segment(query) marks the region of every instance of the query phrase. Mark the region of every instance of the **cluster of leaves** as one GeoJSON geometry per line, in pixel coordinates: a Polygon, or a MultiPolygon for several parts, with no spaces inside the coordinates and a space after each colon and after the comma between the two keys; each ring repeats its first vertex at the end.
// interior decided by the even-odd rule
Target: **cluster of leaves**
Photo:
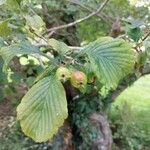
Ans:
{"type": "MultiPolygon", "coordinates": [[[[54,66],[53,72],[50,72],[50,74],[46,74],[48,77],[43,78],[34,85],[23,98],[20,104],[17,109],[17,116],[20,121],[22,128],[26,135],[30,136],[36,141],[40,142],[45,141],[53,136],[53,135],[63,123],[68,116],[67,111],[67,103],[64,89],[60,81],[57,80],[54,74],[55,68],[57,68],[57,64],[53,63],[57,60],[64,58],[63,55],[68,55],[66,54],[70,49],[66,45],[55,40],[46,40],[53,51],[57,51],[58,55],[56,59],[54,58],[53,60],[49,59],[47,64],[49,67],[49,63],[54,66]]],[[[120,80],[127,74],[128,74],[133,67],[134,63],[134,54],[130,46],[122,40],[119,39],[115,40],[111,38],[103,38],[90,44],[82,50],[79,56],[81,57],[87,55],[92,67],[94,66],[93,71],[103,85],[104,85],[108,88],[115,88],[120,80]],[[129,64],[129,59],[131,61],[129,64]],[[111,60],[114,59],[114,61],[111,60]]],[[[44,23],[41,18],[37,15],[23,15],[19,19],[24,25],[23,19],[24,17],[26,26],[24,29],[26,34],[26,41],[19,40],[19,42],[11,41],[11,44],[8,44],[8,39],[4,39],[6,46],[1,47],[0,53],[4,61],[3,71],[7,71],[9,63],[13,57],[19,54],[22,55],[26,54],[31,55],[41,55],[49,57],[43,53],[40,48],[30,43],[37,37],[32,35],[34,34],[37,35],[41,33],[37,29],[43,30],[44,23]]],[[[3,33],[5,33],[4,31],[10,28],[8,22],[7,22],[6,26],[2,21],[1,25],[3,33]]],[[[23,6],[18,8],[22,9],[26,8],[26,4],[20,6],[23,6]]],[[[4,34],[0,34],[4,37],[7,36],[4,34]]],[[[11,36],[13,35],[9,33],[11,36]]],[[[20,27],[20,25],[17,26],[20,27]]]]}
{"type": "MultiPolygon", "coordinates": [[[[63,64],[69,68],[76,70],[85,70],[88,77],[92,75],[92,77],[96,77],[97,81],[94,88],[100,93],[101,89],[105,87],[108,91],[111,89],[115,90],[120,81],[129,74],[133,73],[133,69],[135,64],[135,58],[137,53],[132,49],[132,45],[128,42],[120,38],[102,37],[88,44],[84,47],[80,47],[78,52],[68,46],[64,43],[56,40],[47,38],[48,35],[45,32],[47,26],[52,24],[50,22],[42,21],[46,18],[39,17],[43,15],[41,9],[45,4],[51,10],[56,9],[61,7],[64,8],[63,1],[57,2],[56,1],[52,2],[46,1],[44,4],[40,1],[27,2],[23,1],[15,1],[13,8],[13,14],[12,12],[6,17],[3,12],[1,16],[5,18],[0,24],[0,35],[4,44],[5,45],[0,45],[0,55],[2,58],[3,68],[2,70],[7,73],[9,69],[10,63],[14,56],[18,56],[20,60],[32,56],[36,58],[39,62],[35,69],[36,71],[35,75],[33,75],[33,68],[28,72],[27,77],[31,72],[31,76],[37,77],[39,65],[42,73],[30,85],[34,84],[23,98],[17,109],[17,117],[20,122],[23,132],[37,142],[41,142],[46,141],[54,135],[63,124],[65,119],[68,117],[68,109],[67,105],[66,92],[61,81],[56,78],[56,69],[63,64]],[[45,46],[38,46],[43,45],[45,46]]],[[[130,32],[127,32],[129,41],[136,43],[142,38],[141,30],[138,25],[136,28],[131,28],[130,32]]],[[[2,3],[0,7],[4,6],[4,12],[9,9],[12,4],[12,0],[7,0],[2,3]]],[[[93,105],[98,104],[94,100],[85,107],[86,110],[91,104],[89,111],[91,112],[93,105]]],[[[76,125],[80,128],[81,122],[76,125]]],[[[68,7],[63,11],[68,11],[68,7]]],[[[82,138],[86,136],[83,133],[82,138]]],[[[129,23],[132,27],[132,22],[129,23]]],[[[85,114],[82,111],[78,113],[81,113],[85,114]]],[[[86,116],[89,115],[86,111],[86,116]]],[[[57,19],[55,23],[53,24],[57,24],[57,19]]],[[[76,11],[71,12],[71,8],[70,14],[76,11]]],[[[84,105],[84,100],[82,102],[84,105]]],[[[75,115],[75,119],[77,119],[75,115]]]]}
{"type": "MultiPolygon", "coordinates": [[[[67,118],[67,103],[64,90],[61,83],[55,77],[52,72],[50,76],[42,79],[32,87],[22,100],[21,104],[18,106],[17,111],[18,118],[21,122],[21,126],[23,130],[27,135],[32,137],[35,140],[39,142],[45,141],[53,135],[63,123],[65,118],[67,118]]],[[[106,38],[103,38],[91,43],[87,46],[79,53],[79,57],[87,55],[91,65],[94,73],[97,77],[101,83],[109,89],[112,88],[116,88],[118,82],[127,74],[131,72],[129,71],[133,68],[134,62],[134,55],[133,51],[130,46],[123,41],[119,39],[106,38]],[[130,59],[132,61],[129,63],[130,59]]],[[[1,48],[1,54],[5,61],[4,70],[6,70],[9,62],[12,57],[16,54],[30,54],[37,53],[42,54],[36,47],[30,44],[25,42],[26,43],[22,43],[4,47],[1,48]],[[13,50],[13,53],[10,53],[10,49],[13,50]]]]}

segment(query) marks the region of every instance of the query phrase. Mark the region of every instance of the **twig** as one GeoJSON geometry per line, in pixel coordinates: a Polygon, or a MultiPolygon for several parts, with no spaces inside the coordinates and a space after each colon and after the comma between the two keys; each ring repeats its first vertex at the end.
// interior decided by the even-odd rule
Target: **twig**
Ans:
{"type": "Polygon", "coordinates": [[[41,55],[45,57],[51,61],[53,61],[53,58],[49,56],[44,53],[41,53],[41,55]]]}
{"type": "Polygon", "coordinates": [[[46,43],[37,43],[33,45],[37,46],[39,48],[44,47],[48,47],[50,46],[46,43]]]}
{"type": "Polygon", "coordinates": [[[75,21],[68,24],[62,25],[48,29],[47,32],[55,31],[58,30],[70,27],[80,23],[83,21],[84,21],[92,17],[93,16],[94,16],[101,12],[102,10],[106,5],[109,1],[110,0],[105,0],[103,4],[102,2],[102,4],[97,10],[86,16],[75,21]]]}
{"type": "Polygon", "coordinates": [[[36,36],[42,39],[47,43],[48,41],[44,36],[37,34],[39,33],[33,32],[36,36]]]}
{"type": "Polygon", "coordinates": [[[142,42],[146,40],[150,35],[150,31],[145,35],[146,36],[142,38],[142,42]]]}
{"type": "Polygon", "coordinates": [[[140,40],[142,41],[135,46],[136,51],[138,51],[138,47],[140,47],[143,42],[150,36],[150,31],[140,40]]]}
{"type": "Polygon", "coordinates": [[[55,32],[55,30],[52,30],[48,35],[49,39],[55,32]]]}
{"type": "MultiPolygon", "coordinates": [[[[88,11],[92,13],[93,11],[97,11],[95,9],[91,8],[88,6],[82,5],[79,1],[73,0],[74,1],[69,1],[74,4],[75,4],[88,11]]],[[[110,25],[114,22],[111,20],[107,17],[106,18],[106,14],[105,17],[102,12],[101,13],[97,13],[96,16],[97,16],[108,24],[110,25]],[[108,23],[108,21],[109,21],[109,22],[108,23]]]]}
{"type": "MultiPolygon", "coordinates": [[[[43,47],[52,46],[48,44],[48,40],[44,37],[34,32],[34,34],[38,37],[42,39],[47,43],[43,44],[45,43],[39,43],[35,45],[38,47],[43,47]]],[[[83,47],[72,46],[68,46],[70,49],[81,50],[82,48],[83,47]]],[[[54,29],[53,32],[52,30],[48,36],[53,36],[51,35],[55,33],[54,29]]]]}
{"type": "Polygon", "coordinates": [[[112,148],[112,142],[113,144],[112,138],[112,134],[110,128],[110,127],[106,113],[102,112],[104,113],[98,114],[99,113],[94,113],[90,116],[90,120],[94,123],[98,123],[100,127],[100,131],[96,131],[100,134],[97,139],[93,140],[93,144],[97,147],[98,150],[111,150],[112,148]]]}
{"type": "MultiPolygon", "coordinates": [[[[43,47],[51,47],[51,45],[47,43],[38,43],[34,45],[38,47],[40,48],[43,47]]],[[[83,48],[84,47],[72,46],[68,46],[70,50],[82,50],[83,48]]]]}
{"type": "Polygon", "coordinates": [[[83,49],[83,47],[71,46],[69,46],[69,48],[75,50],[79,50],[83,49]]]}

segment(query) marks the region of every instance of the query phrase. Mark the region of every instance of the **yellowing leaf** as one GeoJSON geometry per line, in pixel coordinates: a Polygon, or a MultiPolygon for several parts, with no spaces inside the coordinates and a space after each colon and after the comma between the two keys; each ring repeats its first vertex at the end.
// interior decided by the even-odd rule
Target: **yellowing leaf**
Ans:
{"type": "Polygon", "coordinates": [[[10,20],[7,20],[0,22],[0,36],[4,37],[10,34],[11,32],[11,30],[8,25],[9,21],[10,20]]]}
{"type": "Polygon", "coordinates": [[[31,88],[23,98],[21,102],[17,108],[17,116],[20,121],[23,132],[37,142],[43,142],[53,137],[54,134],[56,134],[58,129],[63,125],[64,119],[66,119],[68,115],[66,97],[64,89],[60,81],[57,80],[52,76],[45,78],[41,80],[31,88]]]}

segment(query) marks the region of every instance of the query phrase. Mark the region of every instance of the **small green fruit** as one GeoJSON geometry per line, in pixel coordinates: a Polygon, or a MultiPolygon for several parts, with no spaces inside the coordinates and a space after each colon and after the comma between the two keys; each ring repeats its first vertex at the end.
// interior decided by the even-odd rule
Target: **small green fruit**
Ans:
{"type": "Polygon", "coordinates": [[[83,72],[79,71],[76,71],[72,73],[71,76],[71,84],[76,88],[81,89],[85,88],[85,87],[87,83],[87,77],[83,72]]]}
{"type": "Polygon", "coordinates": [[[68,68],[64,67],[59,67],[56,71],[56,75],[57,79],[64,83],[65,82],[70,78],[71,74],[68,68]]]}

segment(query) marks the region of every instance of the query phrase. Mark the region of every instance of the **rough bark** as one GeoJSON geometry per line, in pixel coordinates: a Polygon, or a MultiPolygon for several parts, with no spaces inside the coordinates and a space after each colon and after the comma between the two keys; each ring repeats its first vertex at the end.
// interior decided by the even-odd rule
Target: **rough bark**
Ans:
{"type": "Polygon", "coordinates": [[[94,141],[94,143],[97,147],[98,150],[111,150],[112,148],[112,135],[108,121],[107,116],[106,114],[95,114],[97,113],[93,114],[90,118],[93,122],[95,122],[99,123],[102,135],[101,133],[101,137],[100,135],[98,139],[95,140],[97,141],[94,141]]]}

